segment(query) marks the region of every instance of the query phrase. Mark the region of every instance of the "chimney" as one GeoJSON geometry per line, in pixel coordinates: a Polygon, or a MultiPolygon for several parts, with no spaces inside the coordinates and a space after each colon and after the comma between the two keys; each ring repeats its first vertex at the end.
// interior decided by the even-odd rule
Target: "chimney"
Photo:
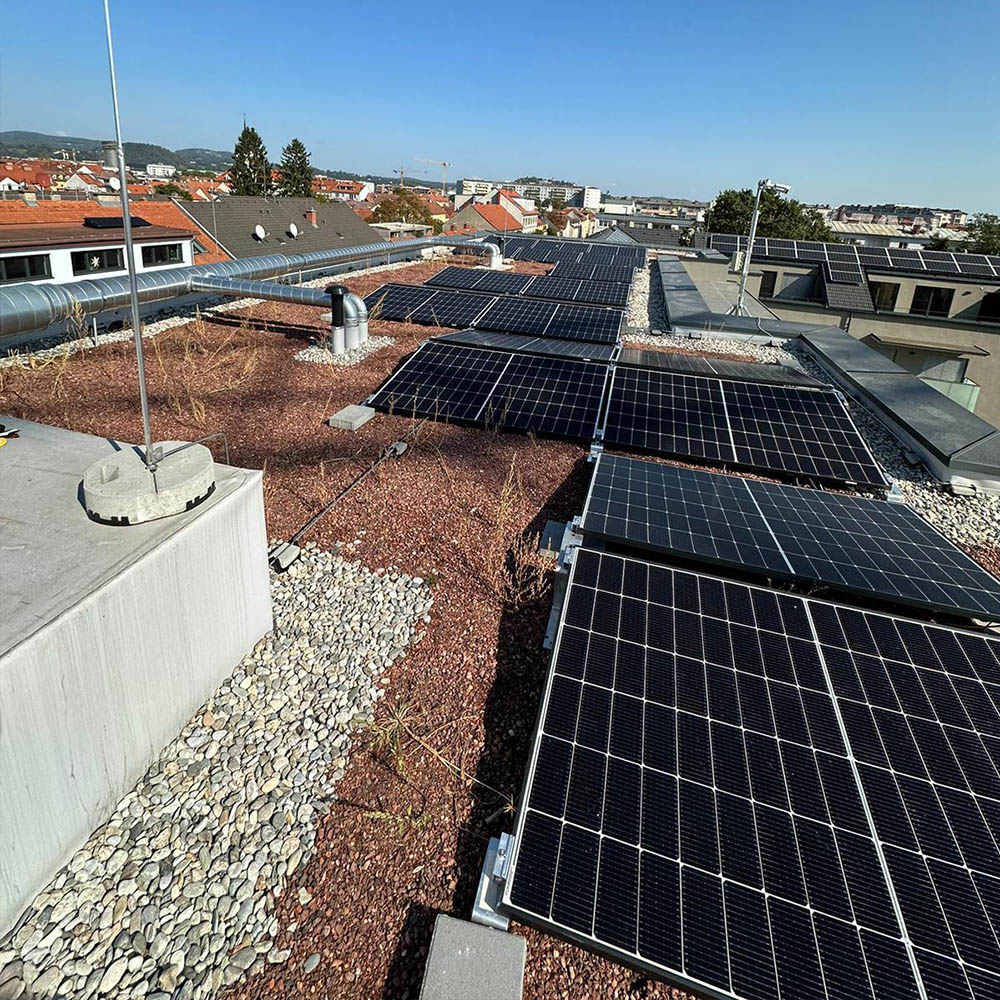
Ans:
{"type": "Polygon", "coordinates": [[[307,222],[315,228],[318,228],[317,215],[317,211],[312,208],[305,211],[304,216],[307,222]]]}
{"type": "Polygon", "coordinates": [[[101,144],[105,166],[112,170],[118,171],[117,143],[113,140],[103,140],[101,144]]]}

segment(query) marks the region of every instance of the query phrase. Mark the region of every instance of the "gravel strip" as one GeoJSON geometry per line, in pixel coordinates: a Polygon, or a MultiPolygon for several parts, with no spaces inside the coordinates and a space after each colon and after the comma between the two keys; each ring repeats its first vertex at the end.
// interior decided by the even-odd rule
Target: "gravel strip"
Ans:
{"type": "Polygon", "coordinates": [[[26,910],[13,934],[0,943],[0,996],[12,1000],[22,994],[32,997],[154,997],[158,1000],[196,1000],[214,995],[222,986],[287,959],[289,952],[274,945],[279,926],[274,907],[290,877],[314,852],[317,822],[333,800],[359,725],[370,720],[387,671],[416,638],[419,622],[430,622],[431,597],[422,580],[393,571],[375,572],[311,546],[285,575],[271,577],[275,627],[212,696],[102,826],[26,910]]]}
{"type": "Polygon", "coordinates": [[[371,337],[356,349],[339,355],[332,354],[324,345],[314,344],[297,352],[294,356],[295,361],[315,363],[343,367],[360,363],[381,348],[391,345],[395,341],[391,338],[379,336],[371,337]]]}
{"type": "MultiPolygon", "coordinates": [[[[626,308],[626,324],[631,327],[650,329],[653,318],[650,296],[650,271],[648,266],[634,275],[626,308]]],[[[652,324],[663,330],[663,325],[652,324]]]]}

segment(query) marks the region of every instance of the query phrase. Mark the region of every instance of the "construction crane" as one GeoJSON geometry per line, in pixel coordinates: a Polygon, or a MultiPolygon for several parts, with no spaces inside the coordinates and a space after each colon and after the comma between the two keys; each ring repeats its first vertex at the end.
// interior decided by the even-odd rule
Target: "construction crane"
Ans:
{"type": "Polygon", "coordinates": [[[440,166],[442,169],[442,184],[441,193],[444,198],[447,194],[446,177],[447,168],[453,164],[448,161],[439,161],[431,159],[417,158],[417,162],[432,164],[440,166]]]}
{"type": "Polygon", "coordinates": [[[402,167],[393,169],[392,172],[400,176],[400,189],[405,191],[405,172],[409,172],[413,175],[420,174],[426,174],[427,171],[414,170],[406,171],[405,166],[400,166],[402,167]]]}

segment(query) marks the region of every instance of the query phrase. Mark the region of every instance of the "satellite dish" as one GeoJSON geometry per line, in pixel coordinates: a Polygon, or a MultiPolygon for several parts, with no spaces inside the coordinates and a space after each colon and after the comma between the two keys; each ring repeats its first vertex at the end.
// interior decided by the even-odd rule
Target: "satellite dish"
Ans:
{"type": "Polygon", "coordinates": [[[259,224],[254,227],[254,235],[258,240],[262,240],[266,237],[266,232],[263,226],[259,224]]]}
{"type": "Polygon", "coordinates": [[[289,235],[293,238],[297,238],[299,231],[297,225],[294,223],[290,223],[288,230],[289,235]]]}
{"type": "Polygon", "coordinates": [[[120,189],[120,180],[115,177],[110,177],[108,180],[109,185],[112,189],[116,191],[120,189]]]}

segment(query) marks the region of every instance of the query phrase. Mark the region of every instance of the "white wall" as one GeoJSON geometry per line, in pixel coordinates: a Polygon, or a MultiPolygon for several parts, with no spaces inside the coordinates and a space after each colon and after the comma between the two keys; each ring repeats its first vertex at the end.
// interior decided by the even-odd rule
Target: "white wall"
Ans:
{"type": "MultiPolygon", "coordinates": [[[[89,274],[74,274],[72,266],[72,252],[92,250],[124,249],[124,244],[88,246],[83,245],[46,251],[38,249],[27,249],[0,252],[0,258],[32,255],[41,252],[48,252],[50,261],[51,278],[37,279],[30,283],[55,283],[59,284],[93,278],[102,278],[127,275],[127,268],[111,271],[96,272],[89,274]]],[[[161,271],[193,264],[193,237],[181,240],[175,239],[143,242],[135,244],[135,257],[137,273],[142,273],[146,271],[161,271]],[[182,263],[146,267],[143,263],[141,246],[173,245],[180,242],[182,247],[182,263]]]]}

